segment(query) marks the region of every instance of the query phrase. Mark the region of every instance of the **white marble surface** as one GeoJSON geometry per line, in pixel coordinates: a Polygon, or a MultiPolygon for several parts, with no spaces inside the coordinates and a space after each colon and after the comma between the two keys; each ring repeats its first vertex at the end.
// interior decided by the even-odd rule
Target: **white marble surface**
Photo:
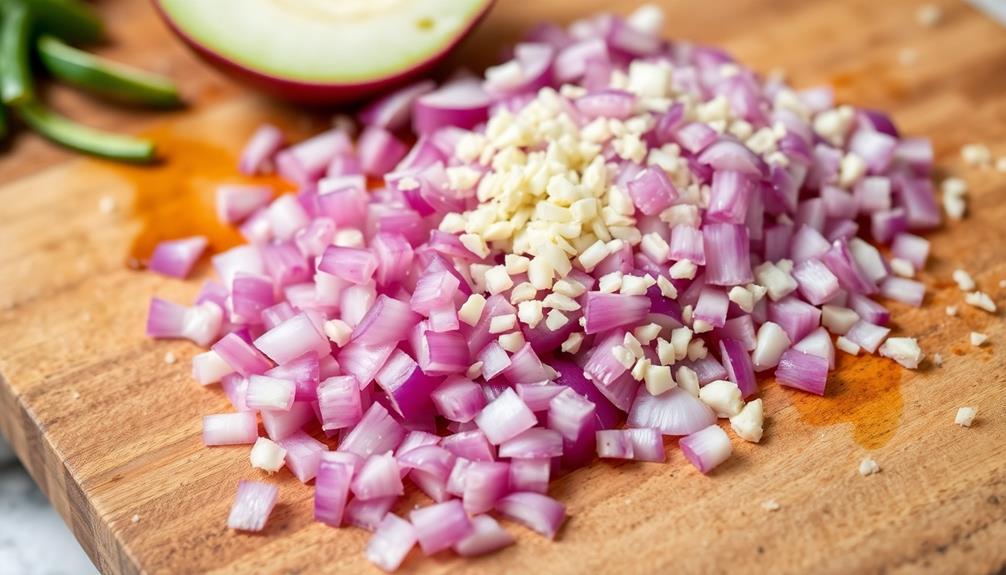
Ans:
{"type": "Polygon", "coordinates": [[[96,570],[58,514],[14,457],[5,441],[0,436],[0,575],[80,575],[97,574],[96,570]]]}

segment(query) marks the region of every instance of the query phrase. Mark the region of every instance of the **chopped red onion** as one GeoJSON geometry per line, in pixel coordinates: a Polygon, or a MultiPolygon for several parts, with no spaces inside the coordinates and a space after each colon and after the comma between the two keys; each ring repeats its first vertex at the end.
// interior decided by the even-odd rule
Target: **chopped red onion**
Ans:
{"type": "Polygon", "coordinates": [[[412,524],[392,513],[386,513],[373,528],[375,532],[366,546],[365,554],[368,560],[388,573],[397,570],[417,541],[417,531],[412,524]]]}
{"type": "Polygon", "coordinates": [[[895,235],[891,248],[891,252],[894,257],[903,259],[911,263],[916,271],[923,270],[930,251],[930,242],[927,240],[918,236],[906,233],[895,235]]]}
{"type": "Polygon", "coordinates": [[[509,471],[509,484],[512,491],[527,491],[546,494],[552,467],[551,459],[542,459],[515,459],[510,462],[509,471]]]}
{"type": "Polygon", "coordinates": [[[840,288],[838,279],[828,267],[815,258],[811,258],[798,263],[792,272],[793,278],[797,281],[801,295],[810,303],[816,306],[826,303],[836,296],[840,288]]]}
{"type": "Polygon", "coordinates": [[[757,344],[757,338],[753,319],[751,315],[743,315],[727,320],[722,328],[713,332],[718,336],[725,339],[730,339],[737,340],[746,351],[754,351],[757,344]]]}
{"type": "Polygon", "coordinates": [[[368,457],[375,453],[381,453],[393,450],[401,441],[405,434],[404,428],[390,416],[387,410],[378,403],[373,403],[360,421],[344,438],[338,449],[340,451],[347,451],[363,457],[368,457]]]}
{"type": "Polygon", "coordinates": [[[357,378],[362,389],[369,385],[374,379],[377,373],[383,366],[395,348],[395,343],[378,346],[366,346],[357,342],[352,342],[340,351],[336,359],[345,372],[357,378]]]}
{"type": "Polygon", "coordinates": [[[515,492],[503,498],[496,503],[496,509],[506,517],[524,525],[529,528],[548,538],[553,539],[564,522],[566,517],[565,508],[562,504],[547,496],[532,492],[515,492]]]}
{"type": "Polygon", "coordinates": [[[409,307],[408,303],[380,294],[372,307],[368,310],[354,330],[352,340],[357,343],[368,346],[375,346],[393,343],[406,338],[409,332],[420,319],[409,307]]]}
{"type": "Polygon", "coordinates": [[[233,369],[215,352],[210,350],[193,356],[192,369],[192,376],[202,385],[208,385],[220,381],[233,372],[233,369]]]}
{"type": "Polygon", "coordinates": [[[741,285],[752,282],[754,278],[750,262],[750,247],[747,229],[744,225],[720,223],[709,223],[702,228],[704,247],[704,251],[706,255],[706,281],[712,285],[725,286],[741,285]]]}
{"type": "Polygon", "coordinates": [[[454,374],[464,371],[470,364],[470,357],[465,340],[459,331],[450,331],[439,333],[434,332],[433,318],[431,317],[431,330],[423,334],[417,360],[424,373],[431,375],[445,375],[454,374]]]}
{"type": "Polygon", "coordinates": [[[723,365],[709,354],[704,357],[694,360],[687,360],[680,362],[681,366],[690,367],[695,373],[701,386],[713,381],[727,378],[727,372],[723,365]]]}
{"type": "Polygon", "coordinates": [[[736,384],[741,391],[742,397],[747,398],[758,391],[757,383],[751,358],[744,346],[736,340],[727,338],[720,341],[720,351],[723,367],[729,380],[736,384]]]}
{"type": "Polygon", "coordinates": [[[377,261],[377,267],[375,277],[379,286],[388,286],[401,281],[407,276],[413,263],[413,249],[405,237],[400,234],[388,233],[379,233],[372,239],[371,246],[377,261]]]}
{"type": "Polygon", "coordinates": [[[322,455],[315,480],[315,494],[314,511],[315,519],[330,526],[337,527],[341,525],[351,483],[354,472],[354,465],[339,460],[337,456],[344,455],[337,452],[327,452],[322,455]]]}
{"type": "Polygon", "coordinates": [[[293,406],[296,389],[294,381],[259,375],[251,375],[248,379],[245,402],[249,408],[259,410],[274,410],[287,411],[293,406]]]}
{"type": "Polygon", "coordinates": [[[493,552],[515,543],[513,536],[501,527],[497,521],[488,515],[476,515],[470,519],[472,529],[471,533],[453,545],[454,551],[463,556],[468,557],[478,556],[493,552]]]}
{"type": "MultiPolygon", "coordinates": [[[[314,420],[315,416],[310,403],[295,401],[292,407],[287,411],[262,411],[262,424],[269,438],[277,442],[286,438],[298,431],[307,423],[314,420]]],[[[240,400],[244,401],[243,391],[240,400]]],[[[247,386],[247,379],[243,383],[247,386]]]]}
{"type": "Polygon", "coordinates": [[[250,411],[243,412],[203,416],[203,441],[205,445],[210,446],[247,444],[254,444],[258,437],[257,420],[254,412],[250,411]]]}
{"type": "Polygon", "coordinates": [[[239,272],[233,278],[231,295],[229,300],[230,322],[237,324],[256,324],[261,320],[263,311],[275,305],[273,281],[267,277],[239,272]]]}
{"type": "Polygon", "coordinates": [[[507,494],[509,487],[509,467],[507,463],[497,462],[475,461],[466,469],[462,499],[465,512],[472,514],[484,513],[491,510],[498,499],[507,494]]]}
{"type": "Polygon", "coordinates": [[[403,471],[416,470],[423,472],[435,478],[445,484],[456,462],[456,456],[438,445],[423,445],[407,451],[397,457],[399,463],[402,467],[403,471]]]}
{"type": "Polygon", "coordinates": [[[503,372],[503,377],[513,384],[542,382],[554,378],[554,373],[551,368],[542,363],[530,344],[526,344],[510,356],[510,364],[503,372]]]}
{"type": "Polygon", "coordinates": [[[698,229],[687,225],[678,225],[671,229],[671,238],[669,244],[670,249],[667,256],[672,260],[676,261],[687,260],[697,265],[705,265],[706,259],[702,232],[698,229]]]}
{"type": "Polygon", "coordinates": [[[657,428],[664,435],[682,436],[690,434],[715,423],[716,417],[712,410],[704,403],[680,387],[675,387],[658,396],[652,396],[644,388],[640,388],[628,414],[628,426],[638,428],[657,428]]]}
{"type": "Polygon", "coordinates": [[[585,299],[584,310],[585,323],[584,332],[590,334],[608,331],[623,326],[629,326],[642,322],[650,308],[650,300],[646,296],[634,295],[613,294],[597,292],[588,292],[585,299]]]}
{"type": "Polygon", "coordinates": [[[706,215],[708,221],[733,224],[744,224],[756,187],[756,182],[750,175],[739,172],[727,171],[717,171],[713,177],[709,205],[706,215]]]}
{"type": "Polygon", "coordinates": [[[482,409],[485,405],[486,401],[479,385],[464,377],[455,375],[447,378],[431,395],[432,400],[438,412],[448,420],[464,423],[472,420],[482,409]]]}
{"type": "Polygon", "coordinates": [[[718,425],[711,425],[682,438],[679,442],[682,451],[685,456],[701,473],[706,474],[729,458],[732,452],[732,446],[726,433],[718,425]]]}
{"type": "Polygon", "coordinates": [[[188,339],[201,346],[210,345],[219,333],[223,316],[222,308],[209,301],[195,305],[189,308],[155,297],[150,300],[146,330],[147,335],[154,338],[181,338],[188,339]]]}
{"type": "Polygon", "coordinates": [[[829,333],[823,326],[802,339],[793,346],[794,350],[824,358],[828,361],[829,369],[835,369],[835,350],[829,333]]]}
{"type": "Polygon", "coordinates": [[[817,308],[792,296],[789,296],[778,301],[770,303],[768,307],[768,319],[782,327],[791,341],[798,341],[820,325],[821,311],[817,308]]]}
{"type": "Polygon", "coordinates": [[[649,215],[658,214],[672,205],[678,197],[678,193],[675,187],[666,174],[662,169],[650,167],[644,170],[626,185],[635,206],[643,213],[649,215]]]}
{"type": "Polygon", "coordinates": [[[230,529],[255,532],[263,530],[274,507],[278,496],[278,488],[274,485],[251,481],[239,481],[237,493],[228,518],[227,525],[230,529]]]}
{"type": "Polygon", "coordinates": [[[226,335],[211,347],[221,358],[237,372],[245,377],[256,374],[263,374],[272,367],[269,359],[247,341],[237,334],[232,332],[226,335]]]}
{"type": "Polygon", "coordinates": [[[502,395],[486,405],[480,413],[475,417],[474,421],[493,445],[498,445],[517,436],[535,425],[537,420],[533,413],[523,402],[512,389],[508,388],[502,395]]]}
{"type": "Polygon", "coordinates": [[[499,344],[495,341],[491,341],[482,350],[478,355],[478,359],[482,364],[481,372],[484,379],[488,381],[503,373],[511,364],[510,358],[499,344]]]}
{"type": "Polygon", "coordinates": [[[485,121],[491,101],[477,80],[468,78],[463,78],[445,84],[433,92],[425,94],[417,100],[413,108],[413,130],[419,134],[430,134],[446,126],[455,126],[460,128],[469,129],[485,121]]]}
{"type": "Polygon", "coordinates": [[[408,150],[407,146],[396,138],[389,131],[377,126],[370,126],[363,131],[358,142],[358,152],[361,166],[367,175],[380,177],[392,170],[395,166],[406,154],[408,150]]]}
{"type": "Polygon", "coordinates": [[[725,170],[738,172],[761,178],[767,171],[767,168],[762,160],[740,143],[730,140],[722,139],[706,148],[698,157],[698,163],[710,166],[718,171],[725,170]]]}
{"type": "Polygon", "coordinates": [[[846,339],[854,343],[869,353],[875,353],[891,331],[889,328],[874,324],[864,318],[854,324],[845,334],[846,339]]]}
{"type": "Polygon", "coordinates": [[[348,428],[357,423],[362,418],[362,405],[359,384],[353,376],[339,376],[326,379],[318,385],[317,392],[317,398],[322,416],[322,426],[324,430],[334,430],[348,428]]]}
{"type": "Polygon", "coordinates": [[[407,127],[411,118],[413,106],[418,98],[436,89],[435,81],[423,80],[399,89],[370,104],[360,112],[360,119],[363,124],[382,128],[393,131],[397,131],[407,127]]]}
{"type": "Polygon", "coordinates": [[[422,275],[417,282],[410,301],[411,308],[414,312],[428,316],[432,309],[453,303],[454,294],[460,285],[460,281],[453,275],[445,271],[434,271],[422,275]]]}
{"type": "Polygon", "coordinates": [[[348,524],[370,531],[375,531],[384,517],[389,514],[389,510],[398,499],[398,497],[391,497],[367,500],[355,499],[350,500],[345,509],[344,518],[348,524]]]}
{"type": "Polygon", "coordinates": [[[386,394],[394,410],[408,421],[413,421],[432,411],[431,394],[442,380],[424,374],[414,359],[400,349],[395,349],[388,360],[376,376],[377,383],[386,394]]]}
{"type": "Polygon", "coordinates": [[[632,438],[627,432],[627,430],[600,430],[596,432],[597,453],[599,458],[620,459],[633,459],[634,455],[632,438]]]}
{"type": "Polygon", "coordinates": [[[430,555],[443,550],[449,548],[472,534],[473,530],[470,520],[459,500],[453,500],[413,510],[410,514],[410,519],[415,528],[419,544],[424,554],[430,555]]]}
{"type": "Polygon", "coordinates": [[[464,459],[469,462],[478,461],[493,461],[495,457],[495,450],[483,431],[476,429],[465,431],[460,431],[443,439],[441,443],[443,447],[460,458],[464,459]]]}
{"type": "Polygon", "coordinates": [[[552,398],[566,388],[562,385],[555,385],[544,383],[536,384],[516,384],[515,388],[518,395],[533,412],[539,412],[546,411],[552,398]]]}
{"type": "Polygon", "coordinates": [[[699,122],[694,122],[680,127],[670,136],[684,149],[693,154],[698,154],[717,141],[717,135],[716,131],[706,124],[699,122]]]}
{"type": "Polygon", "coordinates": [[[321,363],[313,352],[309,352],[282,365],[273,368],[266,372],[265,376],[291,380],[294,384],[296,389],[294,398],[299,401],[313,401],[317,399],[317,389],[320,377],[321,363]]]}
{"type": "Polygon", "coordinates": [[[398,465],[394,457],[389,451],[383,454],[375,454],[368,457],[353,479],[351,486],[351,490],[358,499],[365,500],[402,495],[404,490],[398,465]]]}
{"type": "Polygon", "coordinates": [[[693,326],[695,321],[702,321],[712,327],[722,327],[725,323],[729,305],[729,301],[726,293],[721,289],[713,287],[704,287],[701,292],[693,311],[693,326]]]}
{"type": "Polygon", "coordinates": [[[791,349],[783,354],[776,369],[775,374],[777,381],[784,386],[791,387],[822,396],[824,395],[828,371],[828,359],[791,349]]]}
{"type": "Polygon", "coordinates": [[[277,172],[286,179],[302,185],[315,181],[321,175],[332,158],[338,154],[352,149],[352,145],[347,134],[342,130],[335,128],[280,151],[275,157],[275,161],[277,172]]]}
{"type": "MultiPolygon", "coordinates": [[[[193,377],[203,385],[218,381],[237,413],[207,417],[203,426],[207,445],[258,442],[257,412],[268,436],[286,450],[285,464],[301,482],[316,478],[316,519],[375,531],[366,555],[382,569],[396,570],[417,540],[427,554],[451,547],[464,556],[486,553],[514,542],[485,512],[494,509],[552,538],[566,516],[562,505],[546,496],[552,475],[586,465],[598,456],[658,462],[666,459],[663,435],[674,435],[686,457],[705,474],[730,455],[730,442],[709,406],[691,394],[699,386],[729,379],[747,399],[759,390],[754,372],[774,369],[779,384],[823,395],[836,356],[824,304],[853,309],[860,321],[841,328],[855,345],[875,352],[889,333],[890,312],[869,297],[878,294],[917,306],[924,300],[923,284],[893,275],[884,255],[864,238],[893,243],[891,254],[921,271],[929,255],[929,242],[907,231],[934,228],[941,220],[930,179],[934,155],[928,141],[901,137],[887,115],[836,106],[830,87],[793,93],[781,79],[763,80],[718,49],[666,42],[659,36],[660,11],[646,6],[627,19],[604,14],[560,29],[543,26],[482,79],[461,73],[442,86],[422,80],[365,107],[355,151],[345,124],[282,150],[282,136],[274,127],[261,127],[241,157],[242,172],[276,171],[301,189],[274,198],[271,186],[222,186],[217,192],[217,215],[250,242],[212,257],[219,282],[206,282],[192,308],[153,299],[147,329],[152,337],[186,338],[212,349],[193,358],[193,377]],[[389,512],[404,492],[405,478],[440,505],[414,511],[411,524],[389,512]],[[538,154],[564,164],[572,148],[585,166],[534,176],[517,168],[538,154]],[[337,451],[308,435],[317,420],[337,451]],[[509,194],[518,175],[534,193],[509,194]],[[724,102],[731,115],[727,122],[709,121],[724,102]]],[[[150,269],[184,278],[208,242],[190,238],[159,245],[150,269]]],[[[901,260],[892,267],[909,276],[901,260]]]]}
{"type": "Polygon", "coordinates": [[[659,430],[650,428],[628,428],[621,431],[629,437],[632,444],[633,459],[637,461],[660,462],[665,462],[666,456],[662,435],[659,430]]]}
{"type": "Polygon", "coordinates": [[[194,236],[194,237],[163,241],[157,244],[147,266],[150,270],[163,275],[185,279],[208,245],[208,239],[204,236],[194,236]]]}
{"type": "Polygon", "coordinates": [[[328,246],[318,265],[318,269],[355,284],[363,284],[369,281],[378,267],[378,260],[372,251],[364,249],[335,246],[328,246]]]}
{"type": "Polygon", "coordinates": [[[500,444],[498,454],[500,458],[534,459],[558,457],[562,455],[562,436],[555,430],[539,428],[532,428],[500,444]]]}
{"type": "Polygon", "coordinates": [[[606,89],[593,92],[577,98],[575,103],[577,108],[585,117],[592,119],[600,117],[624,120],[632,115],[636,102],[636,95],[622,90],[606,89]]]}
{"type": "Polygon", "coordinates": [[[885,297],[916,307],[921,307],[925,293],[925,286],[920,282],[909,279],[891,276],[884,279],[880,286],[880,294],[885,297]]]}
{"type": "Polygon", "coordinates": [[[328,449],[326,445],[301,431],[297,431],[284,438],[275,441],[287,451],[285,460],[287,466],[291,471],[301,482],[306,483],[316,476],[322,456],[328,449]]]}
{"type": "Polygon", "coordinates": [[[249,140],[241,154],[238,167],[243,174],[252,175],[263,173],[267,168],[271,167],[270,163],[276,153],[282,148],[285,140],[281,129],[269,124],[263,124],[257,129],[249,140]]]}
{"type": "Polygon", "coordinates": [[[277,325],[256,339],[253,345],[278,364],[285,364],[313,351],[320,356],[327,355],[331,350],[331,344],[305,313],[301,313],[277,325]]]}

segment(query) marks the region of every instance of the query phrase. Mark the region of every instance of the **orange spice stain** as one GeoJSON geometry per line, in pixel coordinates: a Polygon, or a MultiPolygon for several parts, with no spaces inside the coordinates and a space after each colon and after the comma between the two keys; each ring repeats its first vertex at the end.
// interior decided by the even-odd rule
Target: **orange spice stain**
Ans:
{"type": "Polygon", "coordinates": [[[293,191],[293,185],[275,176],[252,177],[242,176],[237,170],[238,152],[211,143],[195,134],[186,134],[168,124],[151,130],[146,135],[157,142],[159,155],[164,159],[152,166],[115,165],[110,168],[127,181],[134,190],[133,216],[140,221],[141,227],[130,248],[127,264],[131,267],[137,267],[150,256],[157,243],[166,240],[198,235],[205,235],[210,241],[209,249],[213,254],[244,242],[236,228],[217,220],[215,209],[215,189],[222,184],[263,184],[272,186],[277,192],[293,191]]]}
{"type": "Polygon", "coordinates": [[[900,390],[903,370],[894,362],[888,359],[872,355],[854,357],[840,352],[837,358],[836,371],[830,375],[825,396],[821,397],[800,393],[792,393],[790,397],[800,416],[801,420],[815,426],[830,426],[851,422],[854,441],[868,450],[879,448],[892,439],[898,427],[903,410],[903,398],[900,390]]]}
{"type": "Polygon", "coordinates": [[[865,93],[876,99],[895,101],[904,100],[909,94],[909,90],[900,82],[892,76],[890,69],[878,64],[868,64],[865,68],[837,73],[828,78],[838,94],[840,100],[854,101],[865,93]]]}

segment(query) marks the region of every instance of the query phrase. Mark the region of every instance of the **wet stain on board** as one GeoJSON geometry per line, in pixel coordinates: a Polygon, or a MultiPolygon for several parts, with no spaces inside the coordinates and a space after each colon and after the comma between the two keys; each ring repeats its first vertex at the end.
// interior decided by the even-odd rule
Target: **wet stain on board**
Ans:
{"type": "Polygon", "coordinates": [[[876,449],[886,444],[896,433],[903,411],[904,402],[901,391],[902,368],[889,359],[872,355],[854,357],[840,352],[837,357],[836,371],[830,374],[824,398],[798,392],[791,395],[791,401],[798,412],[801,420],[815,426],[832,426],[838,424],[851,424],[853,437],[857,444],[868,449],[876,449]]]}

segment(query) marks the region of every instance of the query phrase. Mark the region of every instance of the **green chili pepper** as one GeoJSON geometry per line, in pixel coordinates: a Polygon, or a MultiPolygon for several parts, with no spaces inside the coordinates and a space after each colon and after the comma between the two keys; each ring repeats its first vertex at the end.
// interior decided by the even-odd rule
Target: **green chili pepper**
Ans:
{"type": "Polygon", "coordinates": [[[177,89],[171,81],[164,77],[105,59],[74,48],[51,36],[42,36],[37,43],[39,55],[42,62],[52,75],[58,79],[101,95],[122,101],[138,104],[162,107],[169,107],[181,104],[177,89]]]}
{"type": "Polygon", "coordinates": [[[5,103],[17,105],[33,98],[33,87],[29,59],[30,14],[25,4],[19,0],[6,0],[4,7],[4,18],[0,31],[0,95],[5,103]]]}
{"type": "Polygon", "coordinates": [[[78,0],[23,0],[31,11],[35,27],[38,32],[51,34],[70,42],[86,44],[97,42],[104,38],[104,30],[101,20],[93,9],[89,5],[78,0]]]}
{"type": "Polygon", "coordinates": [[[155,156],[155,146],[153,141],[101,131],[81,125],[57,114],[34,102],[30,102],[15,107],[20,118],[36,132],[60,144],[79,151],[110,159],[141,163],[152,161],[155,156]]]}

